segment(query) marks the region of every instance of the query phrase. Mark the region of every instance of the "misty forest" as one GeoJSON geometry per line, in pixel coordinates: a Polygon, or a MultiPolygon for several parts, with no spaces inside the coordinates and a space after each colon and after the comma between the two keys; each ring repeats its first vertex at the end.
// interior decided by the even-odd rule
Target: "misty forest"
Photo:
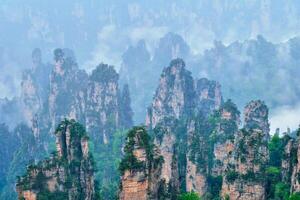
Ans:
{"type": "Polygon", "coordinates": [[[85,0],[44,1],[36,0],[0,0],[0,200],[226,200],[300,200],[300,3],[295,0],[200,0],[182,1],[85,0]]]}

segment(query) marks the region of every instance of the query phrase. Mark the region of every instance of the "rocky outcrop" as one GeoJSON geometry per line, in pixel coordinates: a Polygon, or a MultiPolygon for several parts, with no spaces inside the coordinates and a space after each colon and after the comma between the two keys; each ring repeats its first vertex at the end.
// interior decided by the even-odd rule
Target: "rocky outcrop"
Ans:
{"type": "MultiPolygon", "coordinates": [[[[300,145],[299,136],[298,134],[297,143],[295,145],[295,152],[296,150],[295,160],[293,164],[292,170],[291,181],[291,193],[296,192],[300,192],[300,162],[299,164],[300,158],[300,145]]],[[[293,152],[292,150],[291,153],[293,152]]]]}
{"type": "Polygon", "coordinates": [[[125,129],[128,129],[133,126],[133,112],[131,108],[131,100],[129,88],[128,84],[124,84],[123,88],[120,95],[120,100],[119,104],[120,104],[119,108],[120,112],[120,126],[125,129]]]}
{"type": "Polygon", "coordinates": [[[21,93],[22,106],[22,110],[24,118],[29,126],[32,126],[38,115],[42,112],[45,107],[47,103],[47,99],[49,91],[49,82],[51,67],[51,65],[46,65],[42,63],[42,57],[40,49],[34,49],[32,55],[32,68],[24,71],[22,78],[21,87],[22,95],[21,93]]]}
{"type": "Polygon", "coordinates": [[[297,152],[295,144],[296,144],[295,139],[294,139],[287,135],[286,134],[283,138],[283,150],[281,164],[281,173],[282,181],[285,183],[290,184],[291,180],[292,173],[295,160],[294,159],[297,152]]]}
{"type": "Polygon", "coordinates": [[[260,200],[265,199],[265,181],[264,176],[269,156],[267,139],[269,135],[268,122],[268,110],[264,103],[260,101],[252,101],[245,107],[244,116],[245,114],[244,128],[239,131],[235,138],[234,149],[233,154],[234,158],[232,163],[233,165],[228,168],[225,175],[221,193],[223,197],[228,196],[231,200],[239,199],[260,200]]]}
{"type": "Polygon", "coordinates": [[[215,110],[219,109],[223,101],[220,84],[218,82],[209,80],[205,78],[201,78],[203,79],[200,79],[195,82],[196,100],[195,100],[197,108],[205,117],[207,117],[215,110]]]}
{"type": "Polygon", "coordinates": [[[268,119],[268,109],[264,102],[263,102],[259,100],[255,101],[252,101],[246,105],[244,112],[244,120],[245,126],[244,126],[246,130],[255,130],[257,129],[262,131],[264,136],[264,140],[267,141],[270,139],[269,131],[270,131],[268,119]]]}
{"type": "Polygon", "coordinates": [[[122,56],[122,62],[119,74],[120,74],[120,81],[121,85],[128,84],[131,93],[132,101],[132,107],[135,113],[134,120],[136,123],[140,123],[144,121],[145,116],[146,112],[145,108],[150,104],[152,98],[152,94],[155,90],[156,84],[153,80],[157,80],[159,76],[161,69],[156,72],[156,70],[153,70],[153,65],[151,65],[150,54],[147,49],[146,44],[144,40],[140,40],[135,46],[129,46],[129,47],[122,56]]]}
{"type": "Polygon", "coordinates": [[[100,64],[92,73],[89,78],[87,90],[86,117],[86,123],[87,129],[96,143],[105,144],[109,143],[111,139],[113,134],[120,125],[119,97],[118,80],[118,75],[111,65],[109,66],[104,64],[100,64]]]}
{"type": "Polygon", "coordinates": [[[190,57],[190,50],[188,46],[184,40],[180,35],[173,33],[168,33],[162,37],[159,42],[157,48],[154,49],[152,58],[151,55],[147,48],[146,42],[143,40],[138,41],[136,45],[130,46],[122,56],[122,63],[120,71],[121,84],[128,84],[132,95],[132,105],[134,112],[135,110],[134,121],[137,123],[143,123],[146,112],[145,108],[148,107],[152,99],[152,95],[155,91],[156,87],[156,82],[159,78],[162,70],[169,65],[170,60],[181,58],[185,59],[190,57]]]}
{"type": "Polygon", "coordinates": [[[192,113],[194,106],[194,90],[193,79],[190,72],[185,69],[185,64],[183,60],[179,59],[171,60],[169,67],[165,68],[163,72],[159,81],[159,85],[154,96],[151,106],[148,110],[146,121],[146,125],[154,128],[159,123],[163,121],[168,118],[173,118],[178,119],[184,115],[188,115],[192,113]]]}
{"type": "Polygon", "coordinates": [[[70,50],[64,49],[65,50],[58,49],[54,51],[55,57],[55,66],[51,76],[49,102],[49,110],[50,120],[53,128],[61,120],[65,118],[74,119],[86,125],[87,129],[95,144],[105,144],[109,143],[113,135],[117,129],[127,128],[132,125],[132,111],[130,107],[129,89],[125,86],[123,93],[118,89],[118,82],[119,76],[112,65],[101,64],[96,67],[88,77],[86,72],[78,69],[74,56],[70,50]]]}
{"type": "Polygon", "coordinates": [[[146,131],[143,127],[136,127],[129,131],[126,141],[126,145],[124,149],[125,155],[120,165],[120,170],[122,174],[121,183],[121,190],[119,196],[121,200],[140,200],[159,199],[164,194],[159,191],[161,187],[161,180],[159,176],[161,172],[161,166],[163,162],[162,156],[160,156],[159,151],[151,142],[149,137],[146,131]]]}
{"type": "MultiPolygon", "coordinates": [[[[190,72],[185,69],[185,63],[180,59],[171,60],[169,67],[165,68],[161,76],[158,87],[147,115],[146,123],[149,128],[153,129],[154,137],[154,141],[160,150],[161,154],[164,158],[164,163],[162,167],[161,179],[166,183],[166,187],[171,196],[178,194],[180,186],[188,191],[195,191],[201,195],[206,194],[208,187],[207,180],[211,170],[210,152],[214,151],[211,147],[210,134],[216,125],[211,126],[209,122],[209,116],[219,109],[223,102],[219,83],[204,78],[196,81],[193,80],[190,72]]],[[[237,120],[235,114],[232,115],[232,119],[237,120]]],[[[225,129],[223,124],[219,126],[225,129]]],[[[226,116],[224,118],[230,118],[231,116],[226,116]]],[[[224,108],[224,115],[226,114],[224,108]]]]}
{"type": "Polygon", "coordinates": [[[87,83],[88,77],[85,71],[79,70],[77,65],[73,54],[71,50],[65,49],[56,49],[54,52],[55,65],[50,77],[50,92],[48,102],[49,100],[49,114],[52,128],[56,127],[59,122],[65,118],[74,119],[82,123],[86,122],[85,121],[85,96],[86,98],[85,90],[87,87],[87,83]]]}
{"type": "Polygon", "coordinates": [[[162,74],[151,106],[148,110],[146,124],[149,128],[154,129],[155,135],[155,143],[160,150],[161,154],[164,158],[164,163],[162,167],[162,172],[161,177],[172,192],[174,195],[179,189],[179,167],[177,150],[178,146],[175,146],[178,140],[177,133],[179,120],[183,119],[184,117],[192,114],[194,107],[194,88],[193,79],[191,76],[190,72],[185,69],[185,63],[180,59],[176,59],[171,62],[169,67],[165,68],[162,74]]]}
{"type": "Polygon", "coordinates": [[[69,121],[65,120],[58,127],[55,133],[56,137],[56,147],[57,151],[55,155],[48,159],[40,162],[36,165],[32,165],[27,168],[27,173],[18,180],[17,185],[17,190],[19,199],[32,200],[45,199],[83,199],[88,200],[97,199],[96,191],[95,190],[93,161],[89,153],[87,136],[84,128],[79,124],[73,120],[69,121]]]}
{"type": "Polygon", "coordinates": [[[237,134],[240,121],[240,113],[238,110],[236,105],[230,100],[229,100],[222,104],[219,110],[212,115],[216,121],[214,128],[213,134],[210,136],[214,138],[213,153],[213,162],[211,172],[213,176],[222,176],[230,166],[233,162],[234,146],[234,141],[237,134]]]}
{"type": "MultiPolygon", "coordinates": [[[[234,149],[234,138],[238,129],[239,119],[239,112],[236,106],[230,101],[228,101],[219,106],[218,110],[200,110],[198,117],[194,119],[192,119],[188,125],[187,131],[188,137],[188,146],[186,174],[186,191],[194,191],[201,196],[210,193],[211,183],[213,179],[218,180],[224,173],[232,162],[232,156],[234,149]],[[209,113],[205,112],[209,111],[209,113]]],[[[218,195],[217,193],[212,195],[218,195]]]]}
{"type": "MultiPolygon", "coordinates": [[[[180,35],[170,32],[160,39],[158,46],[154,53],[154,55],[153,62],[158,66],[156,67],[166,66],[169,62],[171,60],[179,58],[182,58],[186,60],[190,55],[190,49],[186,42],[184,40],[180,35]]],[[[157,69],[161,70],[161,67],[157,69]]]]}

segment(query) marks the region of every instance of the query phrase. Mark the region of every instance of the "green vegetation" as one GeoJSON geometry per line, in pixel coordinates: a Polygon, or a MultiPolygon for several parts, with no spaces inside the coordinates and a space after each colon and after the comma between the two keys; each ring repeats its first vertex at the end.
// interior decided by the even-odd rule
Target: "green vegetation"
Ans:
{"type": "Polygon", "coordinates": [[[118,169],[119,165],[121,161],[122,153],[122,146],[125,142],[126,135],[126,131],[119,130],[114,133],[112,139],[111,143],[107,144],[102,144],[96,148],[93,141],[89,141],[90,152],[93,152],[96,167],[97,171],[96,172],[95,177],[99,185],[100,190],[100,194],[103,199],[110,200],[116,199],[119,187],[119,183],[121,174],[118,169]]]}
{"type": "MultiPolygon", "coordinates": [[[[281,167],[282,160],[285,159],[284,148],[287,143],[291,138],[289,136],[279,137],[278,133],[277,133],[275,134],[274,134],[270,141],[268,145],[270,156],[270,158],[268,166],[266,169],[266,188],[267,198],[270,199],[278,199],[287,200],[289,196],[289,190],[290,186],[286,183],[282,182],[281,167]]],[[[291,176],[289,175],[287,174],[287,176],[291,176]]],[[[293,152],[292,155],[293,157],[293,152]]]]}
{"type": "Polygon", "coordinates": [[[193,191],[192,192],[184,193],[180,195],[179,194],[178,200],[201,200],[201,199],[198,194],[193,191]]]}
{"type": "Polygon", "coordinates": [[[221,176],[215,176],[217,177],[212,176],[208,176],[207,182],[208,182],[209,189],[211,197],[211,199],[218,199],[220,196],[220,192],[222,187],[222,183],[223,177],[221,176]]]}
{"type": "MultiPolygon", "coordinates": [[[[41,161],[37,164],[28,165],[27,173],[20,178],[18,178],[17,187],[22,190],[34,190],[37,194],[37,199],[47,200],[54,199],[67,199],[70,194],[73,199],[83,199],[84,197],[81,175],[85,175],[88,179],[89,175],[93,179],[94,167],[94,162],[92,154],[86,155],[89,157],[83,157],[82,146],[84,139],[88,140],[86,133],[85,128],[74,120],[64,120],[59,124],[55,134],[58,139],[62,156],[58,156],[56,152],[52,157],[41,161]],[[49,186],[47,185],[47,181],[54,178],[57,182],[55,186],[64,189],[62,190],[49,191],[49,186]],[[70,134],[70,144],[67,140],[68,136],[67,137],[68,129],[70,134]],[[63,179],[61,179],[61,171],[65,172],[64,173],[63,179]],[[67,190],[71,188],[73,190],[67,190]]],[[[95,200],[99,199],[97,183],[95,184],[95,200]]]]}
{"type": "Polygon", "coordinates": [[[126,170],[135,171],[139,171],[145,169],[145,163],[141,161],[138,161],[134,154],[135,145],[137,145],[146,150],[147,157],[149,157],[150,159],[151,153],[151,148],[149,142],[150,139],[144,127],[135,127],[129,131],[126,138],[126,144],[124,150],[125,155],[120,164],[119,171],[120,169],[121,174],[123,174],[126,170]]]}
{"type": "Polygon", "coordinates": [[[102,63],[98,65],[96,69],[93,70],[91,75],[90,78],[93,81],[98,82],[109,83],[110,81],[117,82],[119,77],[118,73],[115,71],[113,66],[111,66],[102,63]]]}
{"type": "Polygon", "coordinates": [[[226,174],[226,180],[230,183],[232,183],[238,178],[239,174],[235,171],[228,171],[226,174]]]}
{"type": "Polygon", "coordinates": [[[289,197],[290,189],[289,185],[286,184],[281,182],[278,182],[275,186],[275,190],[274,199],[287,200],[289,197]]]}
{"type": "Polygon", "coordinates": [[[295,193],[291,195],[288,200],[300,200],[300,193],[295,193]]]}

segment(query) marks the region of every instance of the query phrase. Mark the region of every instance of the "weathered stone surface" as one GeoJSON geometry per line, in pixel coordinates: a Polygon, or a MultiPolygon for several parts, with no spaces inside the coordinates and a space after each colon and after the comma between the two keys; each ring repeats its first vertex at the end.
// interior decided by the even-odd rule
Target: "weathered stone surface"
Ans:
{"type": "Polygon", "coordinates": [[[17,190],[19,198],[23,198],[26,200],[33,200],[43,198],[53,198],[78,200],[81,199],[89,200],[98,199],[95,191],[93,163],[92,159],[88,153],[87,137],[84,128],[79,124],[72,120],[62,122],[58,127],[56,131],[56,137],[57,155],[55,155],[49,159],[42,161],[37,165],[29,166],[26,174],[19,179],[17,183],[17,190]]]}
{"type": "Polygon", "coordinates": [[[253,101],[249,102],[245,108],[244,113],[244,117],[245,129],[249,130],[250,129],[258,129],[262,131],[263,131],[264,136],[264,140],[267,141],[270,139],[269,131],[270,131],[268,119],[268,114],[269,112],[267,107],[264,102],[263,102],[259,100],[255,100],[257,101],[253,101]]]}
{"type": "Polygon", "coordinates": [[[57,126],[58,123],[65,118],[74,119],[82,123],[86,122],[85,121],[85,99],[86,97],[85,90],[87,87],[87,81],[88,77],[85,71],[79,70],[74,57],[70,52],[70,50],[64,49],[56,49],[54,53],[55,59],[55,65],[50,77],[50,93],[48,98],[49,106],[49,113],[52,129],[57,126]]]}
{"type": "Polygon", "coordinates": [[[126,146],[125,147],[125,156],[121,163],[121,170],[122,174],[121,183],[121,190],[119,196],[121,200],[138,200],[159,199],[159,196],[162,195],[159,190],[161,183],[160,175],[161,173],[161,165],[163,161],[158,149],[150,142],[149,137],[145,129],[141,127],[135,127],[128,133],[126,146]]]}
{"type": "Polygon", "coordinates": [[[185,63],[180,59],[176,59],[171,62],[169,67],[165,68],[163,72],[159,81],[159,85],[154,96],[153,102],[148,110],[146,121],[146,125],[152,128],[155,128],[157,124],[161,122],[166,118],[173,118],[178,119],[184,115],[191,114],[194,107],[194,92],[193,79],[190,74],[190,72],[185,69],[185,63]]]}
{"type": "Polygon", "coordinates": [[[231,166],[227,169],[223,183],[221,193],[223,197],[229,196],[232,200],[239,199],[261,200],[265,198],[265,179],[263,179],[269,156],[267,139],[269,136],[268,109],[261,101],[252,101],[245,107],[244,114],[245,117],[244,122],[244,129],[241,129],[237,134],[234,142],[233,161],[231,166]],[[234,179],[232,176],[233,172],[235,174],[234,179]]]}
{"type": "Polygon", "coordinates": [[[97,141],[96,143],[104,144],[109,143],[113,134],[120,125],[119,115],[120,117],[119,102],[118,75],[111,65],[109,66],[104,64],[100,64],[92,73],[89,78],[87,91],[86,114],[86,123],[87,129],[95,141],[97,141]]]}
{"type": "Polygon", "coordinates": [[[209,80],[205,78],[200,79],[195,82],[196,85],[195,89],[196,93],[196,99],[197,109],[207,117],[210,114],[215,110],[219,109],[223,101],[222,97],[221,88],[220,84],[218,82],[209,80]]]}
{"type": "Polygon", "coordinates": [[[237,181],[235,181],[234,184],[231,185],[223,184],[222,189],[222,196],[226,198],[227,197],[229,197],[230,200],[261,200],[265,199],[265,190],[264,185],[254,182],[248,182],[241,180],[237,181]]]}

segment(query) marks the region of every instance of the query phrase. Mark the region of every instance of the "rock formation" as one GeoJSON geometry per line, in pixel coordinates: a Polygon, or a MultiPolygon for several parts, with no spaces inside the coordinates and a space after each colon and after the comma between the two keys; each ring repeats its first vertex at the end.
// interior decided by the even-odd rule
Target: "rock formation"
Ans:
{"type": "Polygon", "coordinates": [[[120,165],[120,170],[122,174],[121,183],[121,191],[119,196],[121,200],[141,200],[160,199],[163,195],[160,190],[162,186],[161,181],[159,176],[161,172],[161,166],[163,162],[163,158],[160,155],[158,149],[151,143],[150,138],[146,131],[144,127],[135,127],[127,133],[128,135],[126,140],[126,144],[124,149],[125,155],[120,165]]]}
{"type": "Polygon", "coordinates": [[[190,72],[185,69],[185,63],[180,59],[176,59],[171,62],[169,67],[165,68],[162,74],[151,106],[148,111],[146,122],[147,126],[154,130],[155,134],[155,139],[154,141],[160,150],[164,160],[161,177],[169,188],[168,190],[174,195],[178,191],[180,186],[179,175],[179,167],[177,149],[175,145],[177,143],[178,137],[177,139],[178,120],[182,120],[184,117],[192,114],[194,106],[194,88],[193,79],[191,76],[190,72]]]}
{"type": "Polygon", "coordinates": [[[111,140],[113,134],[120,125],[119,115],[120,117],[119,102],[118,75],[111,65],[109,66],[104,64],[100,64],[92,73],[89,78],[87,90],[86,115],[86,124],[88,132],[90,133],[95,142],[95,143],[106,144],[111,140]]]}
{"type": "Polygon", "coordinates": [[[55,133],[56,137],[56,148],[57,152],[50,158],[40,162],[36,165],[32,165],[27,168],[27,173],[18,180],[17,185],[17,190],[19,199],[31,200],[46,199],[63,199],[82,200],[80,199],[88,200],[97,199],[96,191],[95,190],[93,161],[89,152],[88,145],[88,139],[84,127],[73,120],[70,121],[66,120],[60,123],[55,133]]]}
{"type": "Polygon", "coordinates": [[[31,127],[39,114],[41,114],[47,105],[47,100],[49,92],[49,86],[50,80],[49,82],[51,67],[51,65],[46,65],[42,63],[42,57],[40,49],[34,49],[32,55],[32,68],[24,71],[22,78],[21,87],[22,95],[21,93],[22,107],[22,111],[27,124],[31,127]]]}
{"type": "Polygon", "coordinates": [[[196,99],[195,101],[197,106],[197,110],[198,110],[206,117],[216,110],[219,109],[223,101],[220,84],[218,82],[209,80],[205,78],[204,78],[197,80],[195,84],[196,85],[195,89],[196,93],[196,99]]]}
{"type": "Polygon", "coordinates": [[[133,126],[133,120],[132,122],[133,116],[133,112],[131,108],[131,100],[129,88],[128,84],[125,84],[123,87],[123,88],[120,95],[120,107],[119,105],[120,113],[120,124],[124,129],[128,129],[133,126]]]}
{"type": "Polygon", "coordinates": [[[85,71],[79,70],[77,65],[73,54],[71,50],[65,49],[56,49],[54,52],[55,65],[50,78],[50,92],[48,102],[49,100],[49,114],[52,128],[56,127],[59,122],[65,118],[74,119],[82,123],[86,122],[85,121],[85,90],[87,87],[87,81],[88,77],[85,71]]]}
{"type": "Polygon", "coordinates": [[[269,137],[268,110],[265,104],[260,101],[252,101],[245,107],[244,116],[245,116],[244,123],[244,128],[239,131],[235,139],[234,156],[233,165],[227,169],[222,187],[222,196],[225,197],[227,196],[231,199],[239,199],[260,200],[265,199],[265,179],[264,179],[266,167],[268,163],[269,154],[268,149],[268,141],[265,139],[269,137]]]}

